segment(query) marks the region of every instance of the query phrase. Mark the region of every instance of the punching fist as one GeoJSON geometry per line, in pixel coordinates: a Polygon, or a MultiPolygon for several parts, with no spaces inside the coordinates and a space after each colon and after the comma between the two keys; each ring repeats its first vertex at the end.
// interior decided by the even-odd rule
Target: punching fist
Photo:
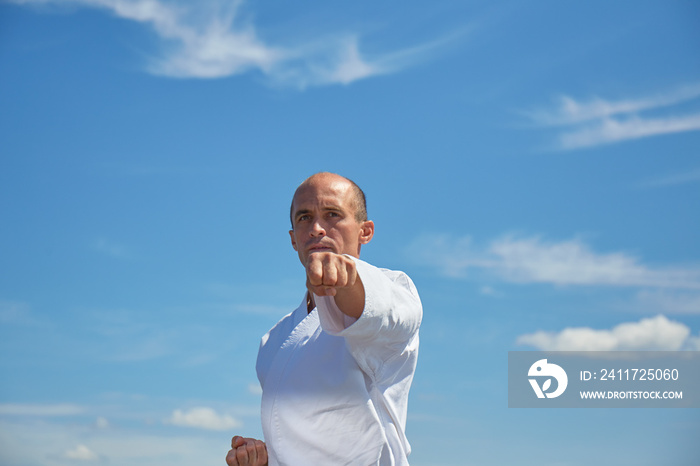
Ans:
{"type": "Polygon", "coordinates": [[[357,278],[357,274],[355,262],[346,256],[329,252],[318,252],[309,255],[306,266],[307,284],[307,289],[313,293],[320,296],[336,296],[339,288],[351,287],[356,284],[357,278]]]}
{"type": "Polygon", "coordinates": [[[363,284],[358,274],[354,260],[346,256],[329,252],[317,252],[309,255],[306,263],[307,289],[318,296],[330,296],[334,297],[336,304],[341,311],[350,317],[359,318],[364,310],[365,302],[365,293],[363,284]]]}

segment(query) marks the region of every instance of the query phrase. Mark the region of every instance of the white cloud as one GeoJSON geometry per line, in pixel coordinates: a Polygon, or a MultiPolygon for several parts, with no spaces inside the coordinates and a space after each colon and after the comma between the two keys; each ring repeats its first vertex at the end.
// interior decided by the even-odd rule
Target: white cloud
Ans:
{"type": "Polygon", "coordinates": [[[330,83],[334,82],[348,84],[356,80],[368,77],[377,74],[381,74],[381,70],[378,66],[367,63],[363,60],[359,51],[357,38],[353,37],[346,42],[344,46],[340,49],[339,59],[335,67],[326,75],[324,80],[330,83]]]}
{"type": "Polygon", "coordinates": [[[248,391],[253,395],[259,396],[262,395],[262,389],[259,383],[255,382],[257,383],[250,383],[248,386],[248,391]]]}
{"type": "Polygon", "coordinates": [[[690,337],[687,341],[686,345],[686,349],[690,351],[700,351],[700,335],[695,337],[690,337]]]}
{"type": "Polygon", "coordinates": [[[558,134],[558,147],[564,150],[595,146],[660,135],[700,130],[700,113],[696,113],[658,117],[641,117],[639,113],[684,103],[700,97],[700,84],[694,84],[658,95],[628,100],[611,101],[596,97],[587,102],[579,101],[569,96],[561,96],[553,109],[540,109],[523,113],[536,124],[548,126],[563,126],[572,128],[558,134]]]}
{"type": "Polygon", "coordinates": [[[700,337],[691,337],[689,327],[679,322],[672,321],[661,314],[655,317],[642,319],[638,322],[621,323],[609,330],[598,330],[587,327],[570,327],[558,332],[539,331],[531,334],[522,335],[517,338],[516,343],[520,345],[528,345],[544,351],[607,351],[630,350],[658,350],[662,351],[697,350],[700,346],[700,337]]]}
{"type": "Polygon", "coordinates": [[[251,21],[243,19],[241,12],[243,1],[235,1],[227,9],[218,3],[214,8],[210,2],[173,3],[162,0],[11,0],[21,4],[75,4],[87,7],[106,9],[118,17],[145,24],[153,28],[163,43],[163,55],[151,60],[147,68],[152,74],[181,78],[217,78],[235,75],[255,70],[261,72],[274,82],[303,88],[309,85],[348,84],[357,80],[396,71],[413,63],[411,56],[417,60],[426,47],[420,46],[392,52],[369,59],[360,52],[358,39],[355,35],[339,34],[334,37],[322,37],[311,43],[295,43],[293,38],[283,39],[284,46],[271,45],[260,37],[251,21]]]}
{"type": "Polygon", "coordinates": [[[13,404],[9,404],[0,404],[0,415],[32,416],[41,417],[72,416],[83,414],[86,408],[72,404],[13,404]]]}
{"type": "Polygon", "coordinates": [[[80,444],[75,447],[74,449],[68,450],[64,453],[64,457],[68,459],[82,461],[93,461],[98,459],[98,455],[91,451],[87,446],[80,444]]]}
{"type": "Polygon", "coordinates": [[[470,237],[457,238],[445,235],[420,238],[410,247],[411,255],[424,264],[436,267],[445,275],[463,279],[472,271],[487,271],[506,281],[518,283],[548,283],[558,285],[597,285],[700,289],[700,267],[678,267],[652,268],[641,263],[637,258],[621,252],[602,254],[594,251],[579,239],[556,242],[547,242],[538,237],[520,238],[509,236],[494,240],[484,248],[475,248],[470,237]]]}
{"type": "Polygon", "coordinates": [[[186,430],[181,434],[159,430],[157,425],[152,425],[133,423],[124,425],[121,429],[94,430],[94,426],[55,422],[13,422],[0,418],[0,464],[7,465],[24,466],[50,464],[81,464],[77,458],[69,461],[66,454],[70,451],[77,456],[81,452],[75,445],[89,445],[89,451],[99,453],[97,461],[113,466],[162,465],[174,466],[213,465],[222,463],[232,435],[227,432],[186,430]]]}
{"type": "MultiPolygon", "coordinates": [[[[198,22],[193,19],[197,16],[180,5],[159,0],[11,0],[16,3],[33,4],[79,5],[107,10],[119,17],[151,26],[167,47],[164,56],[154,59],[147,69],[155,74],[177,77],[211,78],[233,75],[255,68],[266,70],[281,57],[281,52],[265,45],[258,39],[252,25],[235,23],[237,10],[241,3],[236,1],[228,11],[210,11],[208,21],[198,22]]],[[[200,2],[200,7],[207,4],[200,2]]]]}
{"type": "Polygon", "coordinates": [[[210,430],[225,430],[239,427],[241,423],[229,415],[221,415],[212,409],[207,407],[196,407],[187,411],[179,410],[175,410],[169,418],[165,420],[165,423],[183,427],[191,427],[210,430]]]}

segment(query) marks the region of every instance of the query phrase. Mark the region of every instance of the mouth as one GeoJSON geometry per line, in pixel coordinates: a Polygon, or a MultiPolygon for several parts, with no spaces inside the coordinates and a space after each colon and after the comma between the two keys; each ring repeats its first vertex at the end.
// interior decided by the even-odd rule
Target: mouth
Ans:
{"type": "Polygon", "coordinates": [[[308,247],[307,250],[309,253],[322,252],[334,252],[333,248],[327,245],[321,244],[315,244],[313,245],[308,247]]]}

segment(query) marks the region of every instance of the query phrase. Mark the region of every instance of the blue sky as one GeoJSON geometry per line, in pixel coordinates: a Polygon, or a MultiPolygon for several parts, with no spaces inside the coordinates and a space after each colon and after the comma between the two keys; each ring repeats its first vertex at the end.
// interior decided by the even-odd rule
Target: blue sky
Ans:
{"type": "Polygon", "coordinates": [[[163,0],[18,0],[0,2],[0,260],[0,464],[15,466],[109,464],[113,466],[222,465],[232,434],[260,437],[259,398],[254,363],[260,336],[302,299],[305,278],[288,238],[288,207],[294,188],[307,176],[322,169],[347,175],[363,187],[378,231],[362,257],[375,265],[407,271],[417,285],[424,305],[420,360],[410,400],[408,429],[413,465],[697,465],[698,409],[507,409],[507,352],[515,350],[700,350],[700,158],[700,5],[692,1],[582,2],[539,1],[325,2],[174,2],[163,0]]]}

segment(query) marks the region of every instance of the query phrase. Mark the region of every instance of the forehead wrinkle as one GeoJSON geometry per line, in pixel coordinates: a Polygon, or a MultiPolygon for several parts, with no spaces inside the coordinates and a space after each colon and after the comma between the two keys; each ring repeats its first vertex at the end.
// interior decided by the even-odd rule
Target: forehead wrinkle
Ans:
{"type": "Polygon", "coordinates": [[[303,208],[318,207],[322,209],[353,210],[354,202],[351,195],[352,193],[351,186],[337,185],[340,183],[334,183],[330,186],[322,186],[323,190],[316,186],[310,184],[300,186],[294,196],[293,203],[295,207],[300,206],[294,211],[297,212],[303,208]],[[339,205],[338,201],[342,202],[339,205]]]}

